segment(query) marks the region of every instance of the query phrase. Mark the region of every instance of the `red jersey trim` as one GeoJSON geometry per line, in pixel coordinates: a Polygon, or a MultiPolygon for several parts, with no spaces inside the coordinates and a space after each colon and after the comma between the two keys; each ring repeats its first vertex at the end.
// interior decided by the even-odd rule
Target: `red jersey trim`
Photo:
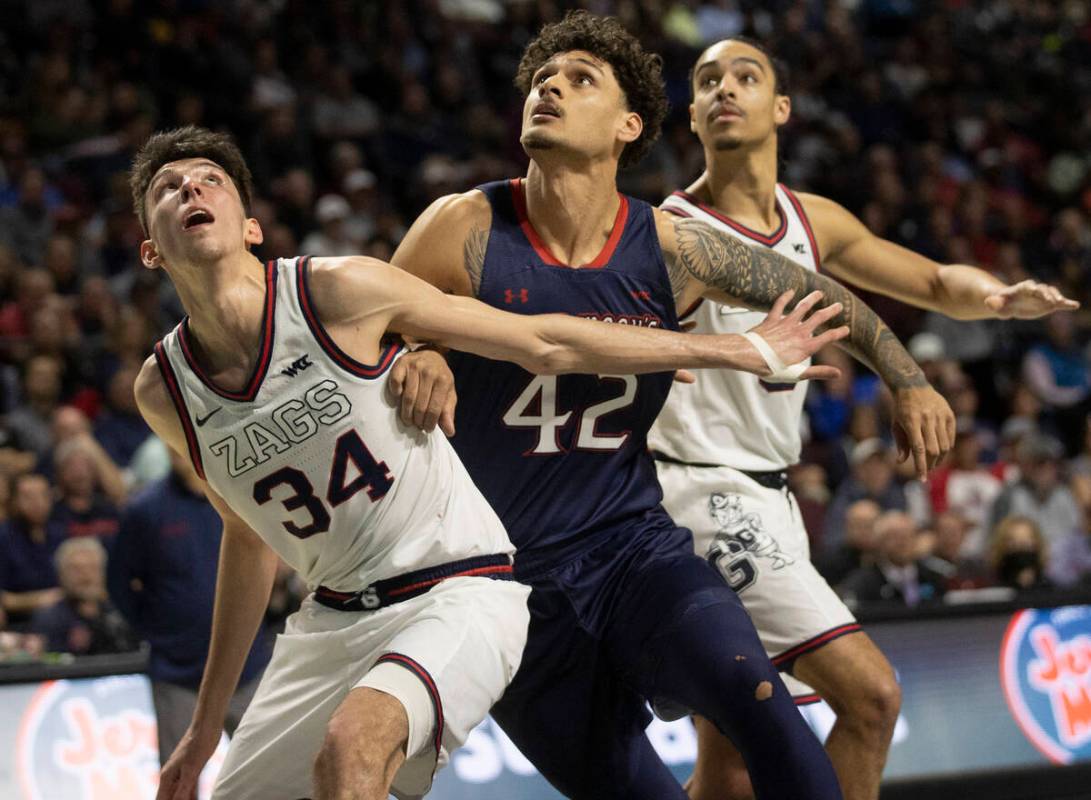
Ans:
{"type": "Polygon", "coordinates": [[[203,384],[216,394],[226,399],[241,402],[250,402],[254,400],[267,372],[271,358],[274,335],[274,324],[277,276],[276,261],[269,261],[266,265],[265,286],[266,294],[262,325],[262,338],[259,347],[259,357],[249,380],[242,391],[229,391],[218,386],[205,374],[193,355],[188,339],[188,315],[179,326],[179,340],[183,355],[188,365],[203,384]]]}
{"type": "Polygon", "coordinates": [[[796,706],[801,706],[815,704],[821,701],[822,698],[816,693],[815,693],[793,697],[793,701],[796,706]]]}
{"type": "Polygon", "coordinates": [[[157,364],[183,428],[191,461],[198,476],[204,481],[205,475],[198,440],[176,376],[165,352],[162,342],[157,342],[154,349],[157,364]]]}
{"type": "Polygon", "coordinates": [[[442,702],[437,685],[428,671],[416,661],[408,656],[399,653],[389,652],[377,658],[376,664],[386,662],[394,663],[407,669],[416,675],[424,684],[432,701],[435,720],[435,731],[433,739],[433,744],[436,752],[437,764],[440,755],[444,728],[444,716],[442,702]]]}
{"type": "Polygon", "coordinates": [[[780,670],[791,673],[795,661],[800,657],[829,643],[842,636],[861,631],[861,627],[857,622],[845,624],[823,632],[800,644],[787,650],[780,654],[771,658],[772,663],[780,670]]]}
{"type": "Polygon", "coordinates": [[[816,271],[821,272],[821,256],[817,242],[809,219],[801,203],[792,191],[782,184],[780,184],[802,223],[811,246],[816,271]]]}
{"type": "Polygon", "coordinates": [[[308,326],[319,345],[328,356],[343,369],[354,376],[367,379],[374,379],[383,375],[393,362],[396,356],[402,350],[402,344],[398,342],[392,343],[381,350],[376,364],[370,365],[364,364],[354,359],[338,347],[326,331],[314,310],[308,282],[309,277],[310,255],[297,259],[297,292],[300,306],[308,326]]]}
{"type": "Polygon", "coordinates": [[[787,217],[778,197],[776,201],[776,210],[780,219],[780,224],[770,235],[763,234],[745,226],[728,217],[712,207],[705,204],[693,195],[681,190],[677,190],[672,194],[686,200],[706,213],[727,225],[737,232],[748,238],[770,247],[774,246],[783,239],[788,229],[787,217]]]}
{"type": "Polygon", "coordinates": [[[700,297],[685,310],[685,311],[678,315],[678,320],[681,321],[694,314],[700,307],[706,298],[700,297]]]}
{"type": "MultiPolygon", "coordinates": [[[[551,266],[572,268],[559,260],[550,251],[533,226],[527,214],[525,196],[521,177],[510,180],[513,203],[519,224],[527,239],[543,262],[551,266]]],[[[590,262],[579,267],[584,268],[600,268],[606,265],[613,255],[622,237],[627,222],[629,205],[626,196],[619,193],[619,206],[610,235],[599,254],[590,262]]]]}

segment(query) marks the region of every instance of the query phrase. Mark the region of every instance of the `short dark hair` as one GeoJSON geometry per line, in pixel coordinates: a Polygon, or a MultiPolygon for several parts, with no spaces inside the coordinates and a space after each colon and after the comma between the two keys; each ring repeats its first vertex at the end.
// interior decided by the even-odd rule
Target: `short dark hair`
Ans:
{"type": "Polygon", "coordinates": [[[233,182],[239,194],[246,214],[250,215],[252,187],[252,175],[239,148],[228,134],[214,132],[201,127],[191,125],[170,130],[158,132],[151,136],[134,157],[130,175],[130,186],[134,210],[144,231],[148,233],[145,205],[145,197],[152,179],[164,164],[191,158],[207,158],[220,166],[233,182]]]}
{"type": "MultiPolygon", "coordinates": [[[[778,95],[790,95],[790,70],[787,62],[775,55],[770,48],[758,40],[744,35],[735,35],[715,42],[707,47],[698,55],[698,59],[714,45],[729,41],[736,41],[750,46],[762,53],[767,59],[772,67],[774,75],[774,92],[778,95]]],[[[691,101],[694,96],[694,88],[693,83],[695,72],[698,62],[695,62],[689,72],[688,79],[691,101]]]]}
{"type": "Polygon", "coordinates": [[[556,54],[576,50],[586,51],[610,65],[617,79],[629,109],[639,115],[643,123],[643,131],[637,139],[627,144],[621,155],[620,166],[625,167],[639,162],[658,138],[668,106],[662,72],[662,59],[657,54],[646,52],[637,39],[614,18],[597,16],[581,10],[570,12],[559,22],[546,25],[524,50],[515,78],[515,86],[525,95],[530,92],[533,75],[542,65],[556,54]]]}

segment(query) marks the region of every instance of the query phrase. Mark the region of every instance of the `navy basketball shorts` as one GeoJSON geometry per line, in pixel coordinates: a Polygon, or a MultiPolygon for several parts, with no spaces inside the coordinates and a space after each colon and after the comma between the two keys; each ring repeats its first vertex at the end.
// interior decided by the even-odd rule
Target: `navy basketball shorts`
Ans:
{"type": "Polygon", "coordinates": [[[516,745],[560,792],[575,800],[684,800],[686,795],[643,733],[651,718],[647,702],[668,718],[694,712],[708,719],[735,743],[746,761],[757,797],[800,800],[841,798],[837,780],[825,751],[805,722],[764,651],[745,609],[717,570],[693,552],[692,537],[659,509],[609,533],[577,555],[546,561],[535,554],[516,560],[516,578],[531,586],[529,636],[521,667],[492,714],[516,745]]]}

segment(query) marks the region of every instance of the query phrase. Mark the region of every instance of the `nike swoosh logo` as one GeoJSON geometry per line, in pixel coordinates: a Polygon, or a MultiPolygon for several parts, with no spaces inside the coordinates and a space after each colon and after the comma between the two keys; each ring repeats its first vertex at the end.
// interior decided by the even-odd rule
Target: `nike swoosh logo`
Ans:
{"type": "Polygon", "coordinates": [[[203,427],[207,423],[210,418],[220,411],[224,407],[220,406],[214,409],[207,414],[203,417],[198,416],[195,421],[198,427],[203,427]]]}

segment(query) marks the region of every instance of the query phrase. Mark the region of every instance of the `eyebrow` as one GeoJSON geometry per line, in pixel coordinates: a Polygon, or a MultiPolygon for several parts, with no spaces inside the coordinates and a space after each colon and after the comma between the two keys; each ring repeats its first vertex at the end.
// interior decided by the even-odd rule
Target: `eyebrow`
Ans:
{"type": "MultiPolygon", "coordinates": [[[[604,75],[604,71],[600,65],[593,60],[583,57],[577,57],[571,60],[585,64],[594,69],[604,75]]],[[[542,64],[534,73],[536,75],[548,66],[554,63],[556,59],[556,55],[542,64]]]]}
{"type": "MultiPolygon", "coordinates": [[[[178,174],[177,168],[173,167],[163,167],[153,177],[148,186],[149,191],[165,176],[178,174]]],[[[206,159],[198,162],[194,167],[211,167],[226,174],[224,169],[214,162],[206,159]]]]}
{"type": "MultiPolygon", "coordinates": [[[[764,74],[766,71],[764,65],[758,60],[754,58],[745,56],[738,56],[731,60],[729,67],[741,62],[752,64],[758,68],[764,74]]],[[[715,66],[719,66],[719,61],[714,59],[704,62],[698,66],[694,71],[695,76],[701,72],[704,68],[715,66]]]]}

